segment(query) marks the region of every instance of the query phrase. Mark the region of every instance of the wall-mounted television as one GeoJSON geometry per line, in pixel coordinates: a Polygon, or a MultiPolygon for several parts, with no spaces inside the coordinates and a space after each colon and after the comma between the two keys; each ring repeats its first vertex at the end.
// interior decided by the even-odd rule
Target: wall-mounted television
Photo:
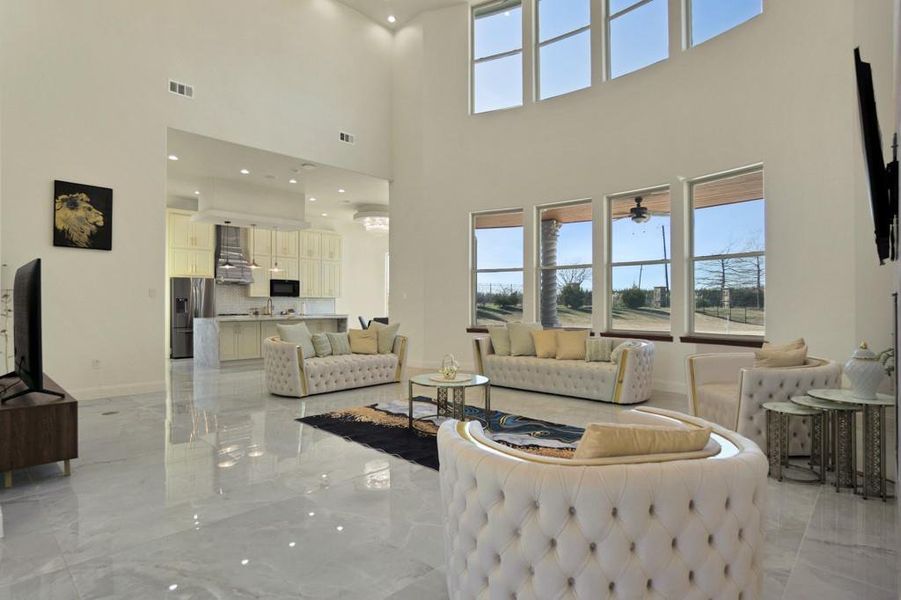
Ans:
{"type": "Polygon", "coordinates": [[[877,254],[880,264],[884,264],[885,260],[896,260],[898,201],[898,180],[897,135],[893,136],[893,161],[886,165],[883,156],[881,136],[878,120],[871,65],[861,59],[860,48],[855,48],[854,55],[858,94],[862,141],[868,179],[869,191],[877,254]]]}

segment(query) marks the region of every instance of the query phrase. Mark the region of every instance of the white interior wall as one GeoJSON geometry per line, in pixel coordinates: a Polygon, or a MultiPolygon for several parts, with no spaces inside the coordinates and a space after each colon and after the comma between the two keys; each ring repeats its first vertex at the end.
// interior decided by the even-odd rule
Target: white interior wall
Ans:
{"type": "Polygon", "coordinates": [[[391,33],[333,0],[262,0],[254,3],[214,0],[126,2],[111,0],[0,2],[0,120],[2,124],[2,258],[12,269],[39,255],[44,261],[44,363],[46,372],[79,398],[163,389],[165,373],[164,356],[166,293],[165,273],[166,129],[175,128],[382,177],[389,177],[391,110],[391,33]],[[52,247],[52,180],[62,179],[114,188],[113,252],[101,252],[52,247]],[[171,78],[195,85],[195,99],[189,100],[167,93],[167,80],[171,78]],[[339,128],[358,135],[353,147],[336,140],[339,128]]]}
{"type": "MultiPolygon", "coordinates": [[[[766,3],[764,15],[700,46],[672,54],[667,61],[583,91],[507,111],[469,116],[469,8],[457,6],[425,13],[395,35],[393,182],[391,190],[392,317],[410,325],[412,364],[435,365],[447,351],[469,358],[469,212],[522,205],[526,210],[526,240],[532,240],[535,205],[587,197],[600,204],[606,194],[667,183],[673,190],[673,330],[677,337],[687,329],[687,271],[684,198],[685,180],[759,162],[764,163],[767,206],[767,337],[776,341],[806,336],[812,353],[844,360],[862,335],[878,348],[888,345],[890,269],[873,267],[872,226],[867,222],[851,49],[858,42],[873,65],[884,131],[892,130],[892,73],[890,0],[868,1],[865,16],[857,16],[856,4],[837,0],[803,0],[766,3]]],[[[725,348],[675,343],[659,343],[655,385],[664,389],[684,389],[684,356],[694,352],[725,348]]],[[[526,279],[526,314],[534,316],[533,281],[526,279]]],[[[603,243],[596,243],[595,264],[601,265],[603,243]]],[[[527,242],[526,267],[534,264],[532,248],[527,242]]]]}

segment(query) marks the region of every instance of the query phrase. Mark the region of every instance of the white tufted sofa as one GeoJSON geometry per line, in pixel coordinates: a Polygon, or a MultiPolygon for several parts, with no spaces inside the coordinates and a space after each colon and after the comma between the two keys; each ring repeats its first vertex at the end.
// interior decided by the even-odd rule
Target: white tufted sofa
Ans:
{"type": "MultiPolygon", "coordinates": [[[[766,417],[763,403],[773,401],[790,401],[792,396],[804,395],[809,389],[841,387],[842,366],[836,362],[810,356],[804,366],[777,368],[754,368],[755,356],[753,352],[699,354],[688,356],[687,363],[690,407],[693,414],[737,432],[753,441],[762,448],[766,449],[766,417]]],[[[790,425],[789,453],[793,455],[809,454],[810,427],[807,419],[793,418],[790,425]]]]}
{"type": "Polygon", "coordinates": [[[263,345],[264,367],[267,387],[270,393],[283,396],[302,397],[315,394],[401,381],[405,361],[407,341],[406,336],[396,336],[392,353],[367,355],[359,354],[305,358],[301,348],[295,344],[285,342],[276,336],[265,339],[263,345]]]}
{"type": "Polygon", "coordinates": [[[495,354],[489,337],[476,337],[474,341],[475,364],[479,373],[489,377],[493,385],[622,404],[633,404],[642,402],[651,397],[654,357],[654,343],[642,340],[623,340],[635,342],[638,347],[625,350],[621,355],[619,363],[607,362],[587,362],[583,360],[560,360],[530,356],[500,356],[495,354]]]}
{"type": "MultiPolygon", "coordinates": [[[[439,428],[438,439],[442,501],[446,516],[445,532],[447,583],[451,600],[515,598],[519,600],[628,598],[709,599],[760,598],[768,465],[766,459],[754,442],[714,424],[714,437],[722,448],[716,456],[688,460],[594,465],[581,461],[539,458],[487,444],[477,422],[447,421],[439,428]]],[[[710,424],[696,418],[659,409],[641,408],[623,412],[624,419],[645,422],[710,424]]]]}

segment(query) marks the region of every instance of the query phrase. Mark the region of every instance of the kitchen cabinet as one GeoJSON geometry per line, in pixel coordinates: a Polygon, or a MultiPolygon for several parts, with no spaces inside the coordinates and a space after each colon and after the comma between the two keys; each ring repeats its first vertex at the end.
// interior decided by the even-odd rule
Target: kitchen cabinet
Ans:
{"type": "Polygon", "coordinates": [[[261,358],[260,333],[260,322],[225,322],[219,324],[219,361],[252,359],[261,358]]]}
{"type": "Polygon", "coordinates": [[[256,228],[252,244],[253,258],[261,268],[254,272],[254,282],[251,286],[248,293],[250,297],[269,297],[269,279],[300,280],[300,296],[304,298],[334,298],[340,296],[341,278],[342,237],[334,232],[305,230],[299,231],[273,231],[256,228]],[[273,273],[268,270],[277,262],[280,271],[273,273]]]}
{"type": "Polygon", "coordinates": [[[301,297],[313,298],[321,296],[321,261],[317,259],[312,259],[302,258],[299,262],[299,267],[300,291],[301,297]]]}
{"type": "Polygon", "coordinates": [[[339,234],[328,232],[321,232],[320,235],[321,259],[326,260],[332,260],[339,261],[342,257],[342,240],[339,234]]]}
{"type": "Polygon", "coordinates": [[[210,278],[214,277],[214,257],[212,251],[200,250],[194,250],[179,248],[173,248],[169,250],[169,277],[183,277],[210,278]]]}
{"type": "MultiPolygon", "coordinates": [[[[251,238],[252,238],[251,245],[254,256],[268,256],[272,254],[273,245],[272,244],[272,231],[264,229],[253,228],[251,238]]],[[[257,261],[259,265],[259,260],[257,257],[257,261]]]]}
{"type": "Polygon", "coordinates": [[[210,250],[214,250],[214,226],[206,223],[191,222],[192,212],[170,211],[167,219],[169,238],[169,247],[210,250]]]}
{"type": "Polygon", "coordinates": [[[270,274],[269,269],[271,266],[271,260],[269,256],[263,255],[256,255],[254,258],[260,268],[252,270],[253,283],[249,287],[248,295],[251,297],[268,297],[270,289],[270,274]]]}
{"type": "Polygon", "coordinates": [[[321,258],[321,233],[317,231],[302,230],[299,235],[300,255],[301,258],[321,258]]]}
{"type": "Polygon", "coordinates": [[[191,221],[193,213],[186,211],[177,211],[169,210],[167,216],[168,276],[173,277],[185,277],[212,278],[215,274],[214,249],[215,245],[214,225],[203,223],[198,223],[191,221]]]}
{"type": "Polygon", "coordinates": [[[341,263],[337,261],[322,260],[321,265],[321,273],[320,296],[330,298],[336,298],[340,296],[341,282],[341,263]]]}
{"type": "Polygon", "coordinates": [[[298,259],[298,231],[277,231],[274,236],[276,245],[275,249],[275,253],[278,257],[298,259]]]}

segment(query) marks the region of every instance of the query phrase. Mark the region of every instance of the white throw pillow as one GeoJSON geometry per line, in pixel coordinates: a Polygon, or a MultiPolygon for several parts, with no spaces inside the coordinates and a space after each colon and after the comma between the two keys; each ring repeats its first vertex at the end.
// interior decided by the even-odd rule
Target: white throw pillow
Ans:
{"type": "Polygon", "coordinates": [[[279,336],[282,341],[295,344],[301,347],[304,358],[310,358],[316,356],[315,349],[312,339],[312,335],[305,323],[288,325],[282,324],[277,324],[277,329],[279,336]]]}
{"type": "Polygon", "coordinates": [[[510,356],[511,346],[510,335],[506,325],[490,325],[487,327],[493,349],[495,354],[501,356],[510,356]]]}
{"type": "Polygon", "coordinates": [[[384,354],[391,353],[393,349],[395,340],[400,324],[396,323],[387,325],[373,320],[369,325],[369,329],[377,330],[378,336],[378,354],[384,354]]]}
{"type": "Polygon", "coordinates": [[[586,345],[585,362],[610,362],[614,339],[609,338],[597,337],[589,337],[586,341],[586,345]]]}
{"type": "Polygon", "coordinates": [[[541,325],[536,324],[510,323],[508,327],[511,345],[511,350],[510,354],[513,356],[535,356],[536,352],[534,343],[531,332],[542,329],[541,325]]]}

